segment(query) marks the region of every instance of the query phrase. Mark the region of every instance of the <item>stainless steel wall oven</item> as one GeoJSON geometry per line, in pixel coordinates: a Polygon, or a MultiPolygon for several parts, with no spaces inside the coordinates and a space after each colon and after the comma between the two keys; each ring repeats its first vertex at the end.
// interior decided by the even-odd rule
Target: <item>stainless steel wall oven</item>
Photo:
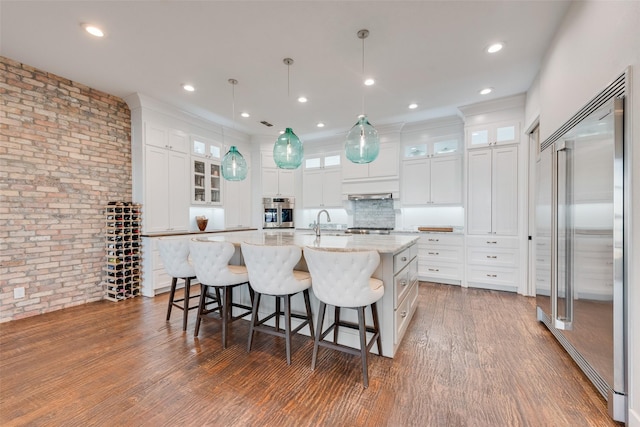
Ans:
{"type": "Polygon", "coordinates": [[[294,228],[294,198],[263,198],[263,228],[294,228]]]}

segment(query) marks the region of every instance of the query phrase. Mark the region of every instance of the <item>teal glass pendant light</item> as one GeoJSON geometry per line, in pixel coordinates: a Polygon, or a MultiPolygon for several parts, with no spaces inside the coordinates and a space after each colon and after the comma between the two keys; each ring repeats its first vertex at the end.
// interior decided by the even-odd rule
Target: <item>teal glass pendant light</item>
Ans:
{"type": "MultiPolygon", "coordinates": [[[[230,181],[241,181],[246,178],[248,169],[246,161],[242,155],[237,149],[236,146],[231,146],[228,152],[224,156],[221,163],[221,172],[224,179],[230,181]]],[[[233,121],[235,121],[235,86],[239,82],[235,79],[229,79],[228,81],[232,86],[232,113],[233,121]]]]}
{"type": "MultiPolygon", "coordinates": [[[[302,141],[297,137],[291,128],[287,127],[284,133],[279,136],[274,145],[273,152],[274,161],[278,168],[283,169],[297,169],[302,163],[304,150],[302,141]]],[[[287,82],[288,100],[289,98],[289,67],[294,61],[290,58],[286,58],[282,61],[287,65],[287,82]]]]}
{"type": "MultiPolygon", "coordinates": [[[[357,122],[348,133],[345,144],[345,154],[348,160],[354,163],[361,164],[369,163],[375,160],[379,154],[380,146],[379,136],[376,130],[370,123],[364,113],[364,90],[363,88],[362,105],[363,113],[359,116],[357,122]]],[[[368,37],[370,31],[363,29],[357,32],[358,38],[362,40],[362,71],[363,85],[365,76],[364,71],[364,39],[368,37]]]]}
{"type": "Polygon", "coordinates": [[[366,115],[360,115],[357,122],[348,133],[345,145],[345,152],[347,159],[354,163],[363,164],[369,163],[375,160],[379,154],[380,146],[378,134],[375,128],[369,122],[366,115]]]}

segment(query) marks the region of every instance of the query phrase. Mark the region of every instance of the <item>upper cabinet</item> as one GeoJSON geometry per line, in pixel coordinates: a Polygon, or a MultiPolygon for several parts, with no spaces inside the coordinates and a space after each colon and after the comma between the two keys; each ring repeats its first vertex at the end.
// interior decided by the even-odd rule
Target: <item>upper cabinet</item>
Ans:
{"type": "Polygon", "coordinates": [[[399,165],[399,160],[398,145],[394,143],[381,143],[378,157],[373,162],[366,164],[359,164],[353,163],[347,159],[344,153],[342,153],[342,179],[346,181],[350,180],[369,179],[376,179],[381,178],[386,179],[398,177],[399,165]]]}
{"type": "Polygon", "coordinates": [[[217,205],[221,204],[221,169],[220,162],[192,157],[191,163],[192,165],[192,182],[191,203],[197,205],[217,205]]]}
{"type": "Polygon", "coordinates": [[[149,122],[146,122],[144,126],[144,138],[145,144],[153,146],[183,153],[189,153],[189,138],[187,134],[181,131],[168,128],[158,124],[149,122]]]}
{"type": "Polygon", "coordinates": [[[341,156],[339,152],[331,153],[312,155],[305,157],[303,165],[303,207],[308,208],[327,207],[341,207],[342,203],[341,194],[341,156]]]}
{"type": "Polygon", "coordinates": [[[508,120],[499,122],[468,126],[467,129],[467,136],[468,148],[482,147],[520,143],[520,123],[516,120],[508,120]]]}
{"type": "Polygon", "coordinates": [[[262,174],[262,192],[263,196],[293,197],[295,193],[295,179],[294,170],[282,169],[277,168],[271,152],[261,152],[262,168],[261,167],[262,174]]]}
{"type": "Polygon", "coordinates": [[[191,139],[191,152],[193,156],[201,157],[216,160],[221,160],[222,154],[222,144],[212,140],[196,136],[192,136],[191,139]]]}

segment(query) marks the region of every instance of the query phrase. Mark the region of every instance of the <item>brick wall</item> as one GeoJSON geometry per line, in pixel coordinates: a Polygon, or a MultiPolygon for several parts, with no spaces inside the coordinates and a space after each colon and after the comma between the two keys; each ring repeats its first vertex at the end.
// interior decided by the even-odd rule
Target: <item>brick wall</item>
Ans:
{"type": "Polygon", "coordinates": [[[104,262],[104,225],[103,206],[110,200],[131,200],[131,121],[129,108],[122,99],[0,56],[0,261],[0,322],[22,318],[102,299],[101,272],[104,262]],[[13,289],[17,287],[25,287],[26,298],[14,299],[13,289]]]}

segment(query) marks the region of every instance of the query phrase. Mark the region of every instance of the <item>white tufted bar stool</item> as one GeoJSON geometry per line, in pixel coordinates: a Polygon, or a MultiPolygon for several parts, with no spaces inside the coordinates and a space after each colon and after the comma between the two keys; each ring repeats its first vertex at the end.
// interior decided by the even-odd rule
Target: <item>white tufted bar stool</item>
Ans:
{"type": "Polygon", "coordinates": [[[306,247],[304,251],[304,256],[313,280],[313,292],[320,302],[316,327],[312,360],[312,371],[315,368],[319,346],[321,346],[361,356],[364,387],[368,387],[368,371],[367,354],[375,342],[381,355],[380,329],[376,302],[381,299],[384,293],[383,281],[371,277],[381,261],[377,251],[342,251],[317,249],[306,247]],[[359,330],[360,344],[360,350],[337,343],[338,330],[341,326],[359,330]],[[358,314],[358,325],[341,321],[339,314],[341,308],[347,308],[356,309],[358,314]],[[335,321],[322,332],[326,305],[331,305],[335,307],[335,321]],[[373,327],[367,326],[365,322],[365,310],[366,306],[371,306],[373,327]],[[333,342],[323,340],[331,331],[335,332],[333,342]],[[367,331],[373,334],[369,342],[365,342],[367,331]]]}
{"type": "Polygon", "coordinates": [[[291,335],[296,333],[305,326],[309,327],[311,338],[314,334],[309,292],[311,285],[311,278],[308,272],[294,270],[295,265],[300,261],[302,252],[299,247],[290,245],[280,246],[270,246],[242,243],[241,247],[245,265],[247,266],[250,284],[255,293],[247,351],[251,351],[254,333],[258,331],[267,333],[285,338],[287,364],[291,365],[291,335]],[[261,295],[275,296],[275,311],[262,319],[259,319],[259,308],[261,295]],[[306,311],[306,315],[291,312],[291,296],[303,292],[306,311]],[[292,330],[291,317],[304,320],[301,324],[292,330]],[[284,316],[285,328],[283,333],[279,327],[280,316],[284,316]],[[264,324],[275,316],[275,328],[264,324]],[[280,310],[280,299],[284,300],[284,312],[280,310]]]}
{"type": "Polygon", "coordinates": [[[166,320],[170,320],[171,312],[173,307],[183,310],[183,331],[186,331],[189,310],[197,308],[197,305],[190,306],[190,298],[199,298],[199,295],[190,295],[191,280],[196,276],[194,268],[189,259],[189,243],[188,239],[182,239],[160,238],[156,244],[166,272],[172,277],[166,320]],[[184,280],[184,297],[179,299],[175,299],[176,288],[178,279],[184,280]]]}
{"type": "Polygon", "coordinates": [[[226,349],[229,323],[251,314],[251,307],[232,302],[232,288],[248,283],[247,267],[228,264],[235,251],[233,244],[226,242],[200,241],[192,239],[189,246],[196,276],[201,285],[201,292],[197,319],[194,333],[194,337],[198,336],[201,320],[213,312],[218,312],[222,322],[222,346],[226,349]],[[207,299],[213,296],[209,293],[211,287],[222,292],[221,304],[211,309],[207,308],[207,299]],[[237,307],[247,310],[237,316],[233,317],[232,312],[232,307],[237,307]]]}

